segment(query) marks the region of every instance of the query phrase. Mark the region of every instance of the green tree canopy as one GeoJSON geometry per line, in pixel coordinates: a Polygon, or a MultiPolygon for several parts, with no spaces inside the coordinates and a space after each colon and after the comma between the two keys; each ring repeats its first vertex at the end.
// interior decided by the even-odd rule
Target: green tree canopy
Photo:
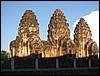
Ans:
{"type": "Polygon", "coordinates": [[[8,52],[4,50],[2,50],[1,53],[1,61],[3,61],[3,62],[8,60],[10,56],[9,52],[8,52]]]}

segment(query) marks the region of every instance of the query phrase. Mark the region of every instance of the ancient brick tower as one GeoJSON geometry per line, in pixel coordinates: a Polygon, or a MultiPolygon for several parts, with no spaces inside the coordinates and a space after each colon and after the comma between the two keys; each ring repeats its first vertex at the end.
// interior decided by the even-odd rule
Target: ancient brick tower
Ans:
{"type": "Polygon", "coordinates": [[[96,42],[91,39],[92,34],[91,33],[90,29],[86,21],[82,18],[80,20],[76,26],[74,32],[74,40],[71,40],[70,36],[70,32],[69,25],[66,18],[60,9],[56,9],[53,14],[50,20],[50,22],[48,26],[48,39],[47,41],[43,40],[40,39],[39,28],[39,24],[35,14],[32,10],[26,10],[20,21],[19,27],[18,30],[18,35],[15,40],[11,41],[10,46],[10,53],[11,57],[16,56],[22,57],[31,55],[32,54],[42,54],[42,57],[55,57],[62,56],[67,54],[70,55],[74,55],[78,58],[83,57],[87,57],[93,55],[97,55],[98,53],[98,48],[96,42]]]}
{"type": "Polygon", "coordinates": [[[18,37],[17,35],[16,40],[13,40],[10,45],[10,49],[12,54],[13,57],[13,55],[18,56],[26,56],[32,54],[33,53],[37,54],[35,53],[40,53],[41,49],[41,43],[39,31],[39,25],[34,12],[31,11],[33,10],[26,10],[23,16],[22,15],[22,20],[21,18],[18,30],[18,37]]]}
{"type": "Polygon", "coordinates": [[[90,28],[87,23],[82,17],[76,26],[74,32],[75,33],[74,36],[74,41],[76,45],[76,57],[88,57],[90,55],[97,55],[98,53],[98,49],[97,45],[95,41],[93,43],[93,40],[91,38],[92,34],[91,33],[90,28]]]}
{"type": "Polygon", "coordinates": [[[51,51],[54,52],[54,56],[59,56],[63,55],[67,53],[69,53],[69,51],[66,47],[68,41],[68,45],[70,43],[71,39],[70,40],[70,35],[69,24],[67,22],[66,18],[60,9],[56,9],[54,12],[53,16],[51,18],[50,22],[48,26],[49,27],[48,34],[48,41],[50,42],[52,47],[50,48],[52,48],[51,51]]]}

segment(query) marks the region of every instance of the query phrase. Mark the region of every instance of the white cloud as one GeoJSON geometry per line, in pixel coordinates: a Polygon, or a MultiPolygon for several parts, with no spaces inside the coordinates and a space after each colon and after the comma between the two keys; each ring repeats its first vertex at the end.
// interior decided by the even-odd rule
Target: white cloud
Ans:
{"type": "MultiPolygon", "coordinates": [[[[92,12],[88,15],[81,17],[83,18],[87,21],[87,25],[88,23],[92,34],[92,38],[94,42],[95,40],[99,48],[99,11],[94,11],[92,12]]],[[[77,19],[75,23],[74,21],[73,30],[71,32],[71,39],[74,39],[73,34],[74,36],[74,30],[76,26],[76,25],[79,21],[81,19],[78,19],[78,21],[77,19]]]]}

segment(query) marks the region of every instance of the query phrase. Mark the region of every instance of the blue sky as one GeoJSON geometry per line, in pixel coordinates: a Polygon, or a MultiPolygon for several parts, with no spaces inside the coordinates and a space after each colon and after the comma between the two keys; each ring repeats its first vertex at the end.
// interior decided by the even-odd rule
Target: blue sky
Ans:
{"type": "Polygon", "coordinates": [[[99,2],[97,1],[2,1],[1,4],[1,50],[3,49],[9,51],[9,47],[10,41],[14,40],[18,34],[18,29],[21,18],[23,15],[25,11],[25,10],[29,10],[29,9],[35,12],[36,16],[37,17],[40,29],[39,32],[40,30],[40,38],[43,40],[47,40],[47,36],[48,32],[47,34],[48,26],[49,22],[52,15],[56,9],[56,8],[60,8],[66,17],[67,21],[68,21],[70,30],[74,29],[73,28],[73,25],[75,21],[83,16],[88,14],[92,12],[93,11],[99,11],[99,2]]]}

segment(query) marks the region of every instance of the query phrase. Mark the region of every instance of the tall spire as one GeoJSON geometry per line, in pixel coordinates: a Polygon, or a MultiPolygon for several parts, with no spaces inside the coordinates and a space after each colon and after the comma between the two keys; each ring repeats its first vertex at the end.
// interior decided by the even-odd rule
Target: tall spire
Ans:
{"type": "Polygon", "coordinates": [[[53,14],[51,18],[50,22],[48,26],[49,27],[48,34],[48,40],[52,42],[54,43],[56,41],[54,40],[56,40],[64,38],[69,38],[70,36],[70,31],[68,27],[69,25],[67,22],[66,18],[60,9],[56,9],[53,14]],[[54,41],[54,42],[53,42],[53,41],[54,41]]]}
{"type": "Polygon", "coordinates": [[[94,41],[91,39],[92,34],[91,33],[90,27],[88,25],[84,18],[80,18],[80,19],[77,25],[76,26],[74,31],[75,34],[74,34],[74,41],[77,46],[78,49],[77,51],[78,51],[76,55],[77,55],[77,57],[86,57],[88,55],[89,50],[86,49],[90,48],[89,46],[91,45],[92,42],[94,41]],[[87,48],[86,47],[87,47],[87,48]],[[87,50],[87,51],[86,51],[87,50]]]}
{"type": "Polygon", "coordinates": [[[25,27],[32,26],[32,24],[35,25],[39,25],[38,21],[37,21],[35,13],[31,10],[26,10],[23,16],[22,15],[22,19],[20,21],[20,26],[25,26],[23,27],[27,26],[25,27]]]}
{"type": "Polygon", "coordinates": [[[92,35],[91,32],[90,28],[84,18],[80,18],[79,22],[78,23],[75,28],[74,33],[75,33],[74,36],[75,40],[77,37],[78,39],[82,39],[86,40],[91,38],[92,35]]]}
{"type": "Polygon", "coordinates": [[[39,24],[37,19],[36,18],[35,12],[34,12],[31,10],[26,10],[22,17],[22,20],[21,18],[18,30],[19,35],[20,34],[24,32],[27,32],[28,34],[32,34],[31,35],[36,33],[37,30],[37,35],[39,35],[39,24]],[[24,29],[25,29],[25,30],[24,31],[24,29]]]}
{"type": "MultiPolygon", "coordinates": [[[[18,36],[16,36],[16,41],[15,39],[16,45],[15,49],[18,50],[20,55],[25,56],[29,55],[30,53],[30,51],[31,49],[31,53],[35,53],[36,51],[36,49],[34,49],[34,46],[38,46],[37,45],[40,47],[41,45],[39,44],[41,44],[39,32],[39,28],[38,19],[37,21],[35,13],[31,10],[26,10],[22,17],[22,20],[21,18],[18,30],[18,36]],[[32,47],[30,47],[31,45],[32,47]]],[[[38,53],[40,52],[39,50],[38,53]]],[[[38,48],[40,49],[42,48],[38,48]]]]}

